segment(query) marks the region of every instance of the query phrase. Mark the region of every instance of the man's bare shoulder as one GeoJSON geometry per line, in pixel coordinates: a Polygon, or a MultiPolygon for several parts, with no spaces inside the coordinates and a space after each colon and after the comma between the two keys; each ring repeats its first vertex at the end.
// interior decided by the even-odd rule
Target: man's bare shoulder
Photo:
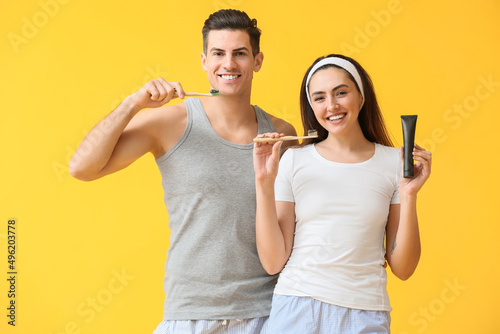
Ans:
{"type": "Polygon", "coordinates": [[[152,153],[157,157],[163,154],[179,140],[186,126],[187,120],[187,114],[184,102],[176,104],[164,106],[156,108],[147,109],[140,112],[131,120],[124,133],[133,136],[150,138],[152,142],[152,153]]]}
{"type": "Polygon", "coordinates": [[[146,109],[140,112],[132,119],[127,128],[130,129],[136,129],[142,131],[157,133],[169,133],[171,129],[181,127],[186,124],[187,115],[185,106],[183,102],[177,104],[164,106],[156,108],[146,109]]]}
{"type": "Polygon", "coordinates": [[[296,136],[296,131],[293,125],[286,121],[280,118],[274,116],[270,114],[268,114],[273,124],[276,131],[276,132],[280,133],[284,133],[286,135],[296,136]]]}
{"type": "Polygon", "coordinates": [[[138,114],[138,116],[142,114],[143,116],[149,118],[153,121],[158,122],[161,124],[168,124],[174,126],[178,121],[183,122],[187,116],[185,103],[183,102],[177,104],[164,106],[158,108],[154,108],[145,110],[138,114]]]}

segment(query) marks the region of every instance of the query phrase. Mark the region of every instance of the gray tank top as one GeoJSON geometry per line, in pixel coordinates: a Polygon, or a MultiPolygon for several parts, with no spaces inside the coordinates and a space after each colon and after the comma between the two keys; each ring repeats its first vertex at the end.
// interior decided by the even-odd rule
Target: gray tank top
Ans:
{"type": "MultiPolygon", "coordinates": [[[[269,315],[273,290],[276,282],[276,276],[269,276],[262,267],[256,249],[255,222],[256,200],[252,154],[253,144],[236,144],[222,139],[211,126],[199,98],[190,98],[185,101],[187,112],[187,125],[182,137],[170,150],[156,160],[161,173],[165,201],[168,211],[170,232],[170,247],[167,253],[164,284],[165,294],[164,320],[235,319],[253,318],[269,315]]],[[[254,106],[260,133],[276,131],[269,117],[260,107],[254,106]]]]}

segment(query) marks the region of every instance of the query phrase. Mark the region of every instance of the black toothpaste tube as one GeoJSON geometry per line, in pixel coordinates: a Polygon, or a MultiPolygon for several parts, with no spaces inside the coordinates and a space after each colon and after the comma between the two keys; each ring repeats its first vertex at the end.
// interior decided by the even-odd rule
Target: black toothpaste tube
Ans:
{"type": "Polygon", "coordinates": [[[403,115],[401,116],[403,132],[404,148],[404,178],[412,178],[414,175],[414,169],[413,154],[412,154],[414,146],[417,115],[403,115]]]}

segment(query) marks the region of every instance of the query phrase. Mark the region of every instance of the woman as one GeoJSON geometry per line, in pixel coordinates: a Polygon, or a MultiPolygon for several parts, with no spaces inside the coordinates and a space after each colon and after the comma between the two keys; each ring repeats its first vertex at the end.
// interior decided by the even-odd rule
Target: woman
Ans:
{"type": "MultiPolygon", "coordinates": [[[[404,281],[413,274],[420,258],[420,244],[416,204],[417,194],[430,175],[431,153],[416,145],[413,151],[415,174],[411,179],[401,178],[401,150],[393,148],[385,127],[370,78],[363,68],[353,59],[340,55],[330,55],[316,60],[306,73],[301,88],[301,113],[305,132],[316,128],[319,138],[306,140],[300,147],[287,150],[279,163],[280,140],[274,144],[255,144],[254,151],[257,197],[257,247],[262,265],[270,275],[281,272],[274,294],[272,310],[268,324],[268,333],[390,333],[390,305],[386,288],[386,260],[394,274],[404,281]]],[[[259,136],[276,137],[283,136],[275,133],[259,136]]]]}

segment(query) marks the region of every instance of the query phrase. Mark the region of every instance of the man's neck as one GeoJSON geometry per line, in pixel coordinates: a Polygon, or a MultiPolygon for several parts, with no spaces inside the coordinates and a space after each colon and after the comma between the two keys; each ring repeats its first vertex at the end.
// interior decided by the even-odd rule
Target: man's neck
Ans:
{"type": "Polygon", "coordinates": [[[253,137],[257,135],[258,126],[255,111],[250,102],[250,97],[228,97],[221,96],[217,97],[208,97],[202,99],[202,103],[208,118],[215,131],[223,138],[229,141],[242,144],[246,144],[251,143],[253,137]]]}
{"type": "Polygon", "coordinates": [[[223,122],[233,126],[239,127],[242,124],[247,124],[256,121],[254,110],[250,103],[250,96],[234,97],[218,96],[220,97],[208,97],[201,100],[208,117],[211,118],[216,118],[219,122],[223,122]]]}

